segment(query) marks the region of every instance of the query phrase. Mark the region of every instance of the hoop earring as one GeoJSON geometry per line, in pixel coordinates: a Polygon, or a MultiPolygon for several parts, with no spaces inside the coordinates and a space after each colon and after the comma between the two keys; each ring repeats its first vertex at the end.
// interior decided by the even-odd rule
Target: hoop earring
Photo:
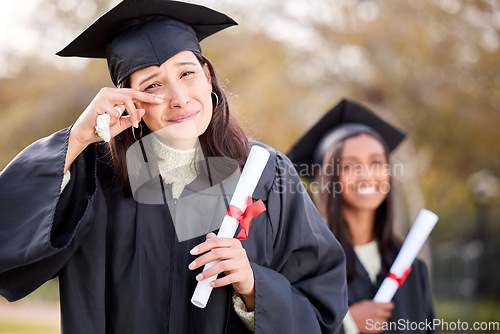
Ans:
{"type": "Polygon", "coordinates": [[[215,102],[216,100],[214,107],[214,109],[218,106],[219,102],[219,98],[217,94],[216,93],[212,91],[211,94],[213,94],[214,97],[215,95],[215,102]]]}
{"type": "MultiPolygon", "coordinates": [[[[139,136],[139,141],[142,137],[142,122],[140,122],[139,125],[139,130],[140,128],[139,133],[140,131],[139,136]]],[[[137,140],[135,133],[134,128],[132,125],[131,129],[133,137],[136,140],[134,141],[138,141],[138,138],[137,140]]]]}

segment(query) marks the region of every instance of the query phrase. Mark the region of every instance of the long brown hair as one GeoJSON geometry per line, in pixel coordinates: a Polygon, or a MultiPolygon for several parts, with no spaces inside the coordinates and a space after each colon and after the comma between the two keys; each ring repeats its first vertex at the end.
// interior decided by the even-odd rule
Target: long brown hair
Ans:
{"type": "MultiPolygon", "coordinates": [[[[361,274],[356,271],[356,258],[353,247],[350,241],[350,233],[349,228],[342,211],[342,199],[341,190],[339,179],[339,173],[340,169],[339,165],[344,142],[347,138],[342,141],[335,144],[330,149],[325,155],[321,169],[316,179],[322,190],[317,197],[318,204],[318,208],[329,228],[336,237],[344,249],[346,256],[346,264],[347,280],[351,281],[355,276],[361,274]]],[[[378,242],[379,251],[381,255],[383,265],[387,267],[391,266],[401,246],[401,242],[398,237],[394,234],[393,228],[394,222],[394,201],[392,187],[392,178],[390,178],[390,189],[385,200],[376,210],[375,223],[373,229],[374,236],[378,242]]],[[[387,146],[383,143],[387,160],[389,161],[387,146]]]]}
{"type": "MultiPolygon", "coordinates": [[[[237,161],[241,168],[244,166],[249,152],[249,145],[247,136],[243,128],[237,119],[233,116],[230,113],[227,97],[222,87],[217,80],[213,66],[208,59],[198,53],[194,52],[201,65],[207,64],[209,69],[212,85],[212,91],[218,96],[218,101],[213,101],[215,106],[211,120],[205,132],[199,138],[202,151],[205,157],[225,157],[237,161]]],[[[128,196],[132,196],[126,161],[126,153],[128,149],[135,141],[131,131],[128,129],[111,139],[110,144],[110,149],[116,174],[121,182],[124,193],[128,196]]],[[[142,137],[152,132],[143,121],[141,121],[142,133],[142,137]]],[[[130,87],[130,79],[128,77],[119,87],[126,88],[130,87]]],[[[140,132],[136,129],[136,133],[140,132]]]]}

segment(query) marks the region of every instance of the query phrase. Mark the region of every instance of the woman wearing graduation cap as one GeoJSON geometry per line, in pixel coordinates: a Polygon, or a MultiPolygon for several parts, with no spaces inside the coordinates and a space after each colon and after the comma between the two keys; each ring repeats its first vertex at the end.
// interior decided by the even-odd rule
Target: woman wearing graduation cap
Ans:
{"type": "Polygon", "coordinates": [[[333,333],[338,329],[347,309],[344,254],[340,245],[324,225],[320,216],[305,192],[287,191],[282,185],[302,186],[290,162],[284,155],[258,143],[250,143],[241,127],[230,113],[224,92],[218,83],[210,62],[201,55],[200,40],[236,23],[225,15],[202,6],[167,0],[124,0],[100,18],[58,54],[64,56],[106,58],[115,88],[103,88],[72,126],[33,143],[16,157],[0,175],[0,294],[12,301],[22,298],[53,277],[59,277],[63,331],[71,334],[120,333],[333,333]],[[246,240],[218,238],[211,232],[217,229],[226,211],[235,177],[245,163],[250,145],[262,145],[271,155],[252,198],[263,201],[268,210],[254,217],[246,240]],[[206,308],[196,308],[190,301],[197,281],[220,273],[206,308]],[[110,144],[104,143],[95,131],[102,117],[108,117],[110,144]],[[219,264],[203,272],[203,264],[220,259],[219,264]]]}
{"type": "MultiPolygon", "coordinates": [[[[384,332],[407,333],[414,332],[408,324],[433,323],[433,307],[426,266],[421,260],[417,259],[412,266],[411,272],[391,303],[377,303],[372,300],[399,251],[402,243],[393,231],[394,203],[389,155],[406,136],[401,132],[364,107],[350,100],[342,100],[302,137],[288,155],[301,175],[311,179],[316,202],[328,226],[342,245],[346,254],[349,311],[343,323],[343,332],[348,333],[369,333],[384,332]]],[[[425,328],[418,333],[434,332],[430,329],[425,328]]]]}

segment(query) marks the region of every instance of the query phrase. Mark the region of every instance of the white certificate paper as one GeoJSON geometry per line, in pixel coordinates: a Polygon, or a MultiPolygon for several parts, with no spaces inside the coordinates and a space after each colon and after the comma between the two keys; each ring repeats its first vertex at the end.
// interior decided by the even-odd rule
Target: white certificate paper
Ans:
{"type": "MultiPolygon", "coordinates": [[[[425,209],[422,209],[416,219],[402,246],[400,251],[391,267],[390,272],[397,277],[400,277],[410,268],[418,253],[424,244],[438,220],[438,216],[432,212],[425,209]]],[[[394,279],[387,276],[382,283],[373,300],[376,302],[386,303],[391,301],[394,295],[399,287],[399,283],[394,279]]]]}

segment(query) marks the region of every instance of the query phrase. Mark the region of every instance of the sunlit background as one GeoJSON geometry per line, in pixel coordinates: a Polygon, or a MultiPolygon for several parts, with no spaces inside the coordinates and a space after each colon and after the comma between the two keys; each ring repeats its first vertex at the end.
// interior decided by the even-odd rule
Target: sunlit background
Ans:
{"type": "MultiPolygon", "coordinates": [[[[394,162],[405,164],[403,175],[398,175],[399,211],[399,230],[404,236],[421,207],[437,212],[440,219],[422,256],[430,264],[437,317],[451,321],[500,321],[500,249],[497,245],[500,231],[500,0],[461,1],[457,0],[306,0],[205,0],[194,1],[227,13],[240,24],[202,42],[204,53],[213,63],[221,80],[230,94],[233,110],[243,122],[251,137],[286,152],[302,133],[344,96],[368,105],[381,116],[408,132],[409,137],[394,155],[394,162]]],[[[105,61],[61,58],[54,55],[82,30],[118,1],[94,0],[19,0],[0,2],[0,169],[4,168],[15,155],[33,141],[72,124],[102,86],[111,86],[105,61]]],[[[57,282],[49,282],[32,296],[10,305],[0,297],[0,333],[58,333],[57,282]]]]}

